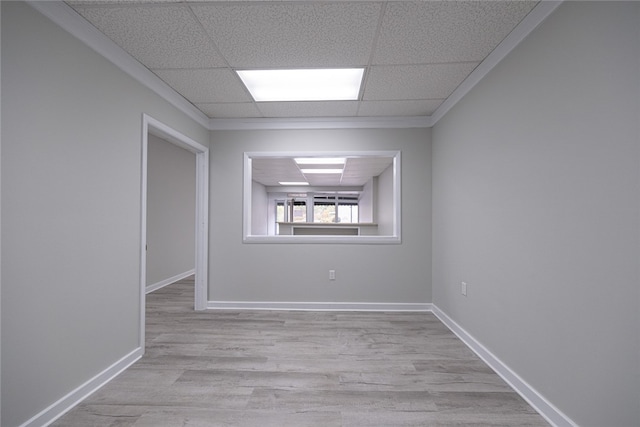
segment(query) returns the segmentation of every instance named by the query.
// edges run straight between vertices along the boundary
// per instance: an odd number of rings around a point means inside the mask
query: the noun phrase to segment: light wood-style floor
[[[183,426],[198,427],[223,426],[281,427],[323,426],[549,426],[544,420],[433,315],[428,313],[217,311],[193,312],[193,279],[187,279],[147,295],[147,321],[146,354],[141,360],[52,425],[59,427],[124,426],[147,427]]]

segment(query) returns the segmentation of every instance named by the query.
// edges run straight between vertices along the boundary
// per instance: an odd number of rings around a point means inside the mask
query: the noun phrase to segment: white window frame
[[[243,187],[243,243],[268,243],[289,244],[293,243],[304,244],[314,243],[323,244],[329,243],[334,244],[401,244],[401,152],[397,150],[387,150],[383,151],[332,151],[310,152],[306,151],[244,152]],[[366,235],[352,236],[329,236],[271,235],[251,235],[252,195],[252,158],[261,158],[304,157],[302,156],[329,157],[393,157],[392,163],[393,187],[393,225],[391,234],[370,236]]]

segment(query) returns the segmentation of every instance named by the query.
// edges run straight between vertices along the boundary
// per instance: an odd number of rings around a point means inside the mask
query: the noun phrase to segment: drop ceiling
[[[361,117],[429,117],[536,6],[536,1],[431,1],[415,2],[393,1],[208,1],[204,2],[171,0],[153,1],[67,1],[75,11],[211,119]],[[238,69],[282,68],[320,68],[365,67],[364,83],[358,101],[286,102],[254,102],[234,71]]]
[[[278,186],[280,181],[297,182],[307,182],[312,187],[333,187],[337,186],[348,187],[360,187],[367,183],[372,177],[378,176],[393,163],[393,158],[386,156],[369,156],[365,157],[348,157],[343,165],[338,165],[344,170],[339,174],[307,174],[303,173],[292,157],[274,158],[252,158],[252,180],[267,186]],[[328,165],[318,167],[333,167]]]

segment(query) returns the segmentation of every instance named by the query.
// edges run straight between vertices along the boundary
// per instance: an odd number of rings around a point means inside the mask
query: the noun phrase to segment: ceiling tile
[[[192,5],[192,9],[205,28],[216,41],[221,52],[232,67],[319,67],[364,65],[368,63],[377,26],[381,7],[379,3],[358,2],[350,3],[309,2],[291,3],[236,3],[222,4],[214,3]]]
[[[182,3],[182,0],[73,0],[64,2],[74,7],[85,6],[108,5],[123,4],[121,5],[141,4],[164,3]]]
[[[364,177],[368,180],[372,177],[380,175],[393,161],[393,157],[363,157],[361,158],[349,158],[346,163],[343,173],[343,177],[353,178],[356,177]]]
[[[264,117],[327,117],[350,116],[355,116],[357,111],[358,105],[358,101],[327,101],[317,102],[310,101],[306,102],[263,102],[257,104],[259,110],[263,113]]]
[[[429,116],[534,7],[537,1],[392,1],[238,0],[79,0],[66,2],[105,34],[211,118],[389,117]],[[276,68],[351,67],[367,66],[362,101],[337,102],[255,103],[233,70],[240,68]]]
[[[304,175],[302,174],[292,158],[252,158],[252,179],[265,185],[278,185],[278,182],[283,181],[294,182],[305,181]]]
[[[337,186],[341,185],[341,174],[335,174],[321,175],[317,174],[315,175],[307,175],[307,180],[311,186]]]
[[[185,97],[194,103],[236,103],[251,102],[252,100],[237,76],[230,69],[197,69],[193,70],[153,70],[159,77]]]
[[[224,60],[218,53],[206,34],[185,5],[147,5],[132,7],[115,6],[89,7],[76,7],[78,12],[117,44],[149,68],[191,68],[225,66]]]
[[[368,180],[369,179],[364,179],[361,177],[357,177],[353,178],[345,177],[343,176],[340,182],[341,187],[342,186],[363,186]]]
[[[343,174],[330,174],[326,175],[314,174],[303,175],[292,158],[252,158],[252,179],[265,185],[276,186],[279,181],[306,181],[313,186],[358,186],[363,185],[373,177],[383,172],[394,160],[390,157],[352,157],[347,159]]]
[[[365,101],[361,102],[358,112],[359,116],[367,117],[380,116],[427,116],[432,114],[445,99],[437,99],[435,100],[411,100],[389,101]]]
[[[424,2],[389,2],[382,23],[376,51],[373,60],[373,64],[409,64],[470,61],[479,62],[494,49],[525,16],[535,5],[537,1],[428,1]]]
[[[197,103],[194,105],[210,118],[233,118],[262,117],[262,115],[254,103]]]
[[[474,63],[456,63],[452,64],[411,65],[397,66],[374,66],[369,69],[363,100],[404,100],[427,99],[442,99],[448,97],[451,93],[467,76],[478,64]]]

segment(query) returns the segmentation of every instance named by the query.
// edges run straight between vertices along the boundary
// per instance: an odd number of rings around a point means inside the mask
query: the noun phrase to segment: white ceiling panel
[[[225,60],[218,53],[199,23],[195,20],[188,7],[177,5],[143,5],[135,7],[110,6],[106,7],[80,7],[76,9],[81,15],[116,43],[148,68],[192,68],[226,66]]]
[[[317,67],[366,65],[370,58],[381,7],[380,3],[354,2],[331,3],[317,2],[285,3],[242,3],[195,5],[191,7],[232,67]]]
[[[374,66],[370,68],[364,95],[364,100],[404,100],[427,99],[442,99],[448,97],[454,90],[478,64],[474,63],[454,63],[446,64],[407,65],[401,66]]]
[[[363,186],[368,180],[369,179],[364,179],[361,177],[345,177],[343,176],[340,182],[340,186],[347,187],[354,187]]]
[[[295,182],[306,181],[305,177],[301,172],[292,158],[252,158],[252,179],[267,186],[277,186],[279,181]]]
[[[277,157],[273,157],[263,158],[255,157],[251,159],[252,165],[252,169],[254,174],[261,171],[267,171],[272,174],[280,172],[286,172],[293,168],[297,170],[297,166],[293,159],[294,158],[287,157],[281,158]]]
[[[377,49],[374,56],[373,64],[413,64],[455,62],[479,62],[490,53],[527,14],[536,5],[536,1],[503,2],[499,1],[428,1],[424,2],[392,2],[388,3],[382,23]]]
[[[311,186],[324,187],[331,187],[340,186],[342,182],[340,175],[327,175],[323,176],[316,176],[310,177],[309,181]]]
[[[539,2],[533,1],[399,1],[299,0],[293,1],[259,0],[87,0],[66,2],[100,31],[171,86],[191,104],[213,119],[359,117],[428,117],[513,30]],[[235,73],[236,69],[291,68],[328,68],[334,67],[365,67],[364,86],[357,101],[273,103],[255,103]]]
[[[357,111],[358,105],[357,101],[318,102],[317,102],[308,101],[310,102],[263,102],[257,104],[258,108],[262,113],[264,117],[328,117],[355,116]]]
[[[184,0],[83,0],[74,0],[65,2],[75,7],[87,6],[106,5],[115,5],[113,4],[122,5],[141,4],[164,3],[182,3]]]
[[[386,116],[430,116],[445,99],[437,99],[435,100],[410,100],[388,101],[361,101],[357,115],[365,117]]]
[[[160,70],[153,70],[157,75],[175,89],[181,94],[194,103],[232,103],[251,102],[252,99],[235,73],[229,69],[219,68],[220,69]]]
[[[252,158],[252,179],[267,186],[277,186],[279,181],[287,181],[291,182],[306,181],[312,186],[362,186],[373,177],[379,175],[390,166],[393,160],[391,157],[356,157],[347,159],[343,174],[302,174],[299,167],[292,158]]]
[[[361,158],[349,158],[345,165],[343,176],[348,177],[364,176],[370,178],[379,175],[392,164],[393,158],[389,157],[363,157]]]

